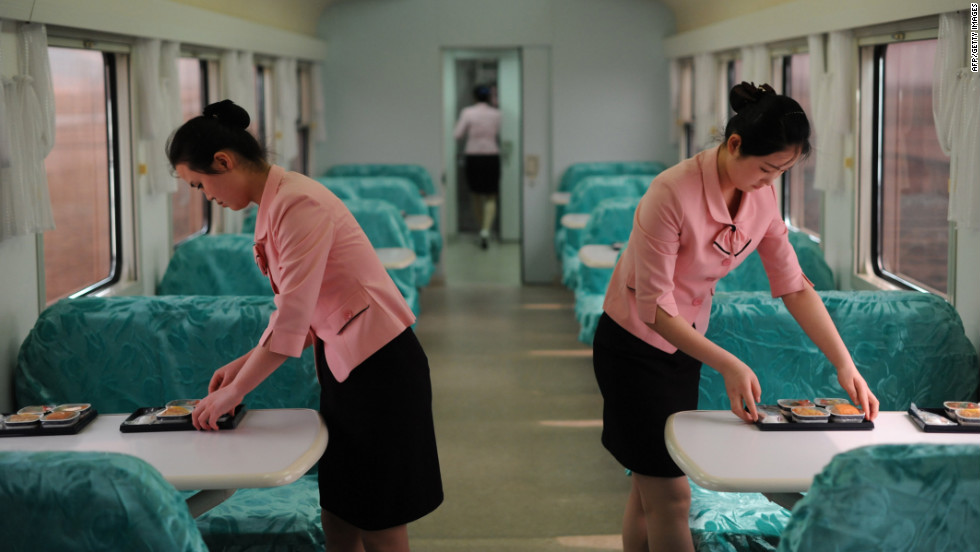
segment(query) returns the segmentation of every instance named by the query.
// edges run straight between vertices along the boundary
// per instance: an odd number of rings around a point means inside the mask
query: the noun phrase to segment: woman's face
[[[247,188],[238,171],[232,170],[219,151],[211,168],[221,171],[217,174],[202,173],[192,170],[185,164],[178,164],[175,168],[178,177],[186,182],[193,188],[202,190],[208,200],[216,202],[220,205],[237,211],[249,206],[251,202],[247,192]]]
[[[733,152],[731,139],[728,144],[730,153],[728,167],[728,177],[738,190],[747,193],[772,185],[777,182],[784,172],[793,166],[801,156],[801,147],[793,146],[784,150],[763,156],[756,156],[742,155],[739,151],[740,140],[737,140]],[[737,138],[734,134],[731,138]]]

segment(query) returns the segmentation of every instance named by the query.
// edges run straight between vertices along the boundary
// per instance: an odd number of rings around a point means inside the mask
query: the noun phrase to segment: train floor
[[[435,420],[446,501],[437,511],[409,526],[413,551],[530,552],[621,550],[620,527],[629,484],[623,470],[600,445],[601,400],[592,370],[590,348],[576,340],[578,329],[573,310],[574,294],[560,285],[520,286],[518,245],[494,243],[482,251],[472,235],[447,242],[439,273],[422,292],[422,311],[415,329],[428,355],[432,377]]]

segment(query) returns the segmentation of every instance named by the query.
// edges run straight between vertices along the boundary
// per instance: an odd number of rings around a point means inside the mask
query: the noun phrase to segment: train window
[[[815,158],[818,153],[814,147],[807,159],[795,166],[784,174],[782,186],[783,211],[787,223],[793,227],[816,236],[820,235],[822,215],[822,195],[814,188],[815,178]],[[801,53],[783,57],[782,78],[785,94],[795,99],[812,120],[813,114],[811,97],[809,53]],[[816,146],[816,133],[814,128],[810,138],[811,145]]]
[[[207,232],[210,224],[210,214],[209,203],[204,195],[181,182],[172,196],[172,225],[173,243],[178,244],[187,239]],[[182,119],[186,121],[202,113],[208,97],[207,62],[196,58],[180,58],[178,62]]]
[[[298,155],[291,165],[292,170],[308,175],[311,163],[310,156],[313,115],[314,110],[312,93],[313,89],[312,80],[312,71],[308,65],[300,65],[297,69],[297,76],[299,84],[298,89],[299,120],[297,127]]]
[[[947,291],[949,230],[947,219],[949,164],[938,143],[932,111],[932,70],[937,40],[925,40],[877,46],[875,50],[875,129],[872,197],[875,236],[872,241],[876,273],[881,277],[916,288],[943,294]]]
[[[115,127],[118,102],[115,96],[115,54],[69,48],[49,47],[49,56],[55,99],[56,144],[45,162],[56,229],[44,233],[44,269],[47,304],[68,296],[81,294],[112,283],[118,279],[122,260],[119,236],[120,213],[118,208],[119,182],[117,131]]]
[[[693,100],[694,96],[693,83],[693,62],[689,59],[680,62],[678,94],[678,116],[681,127],[681,157],[686,158],[695,154],[693,140],[694,129],[693,122]]]
[[[274,87],[272,69],[259,64],[255,65],[255,92],[257,116],[257,136],[261,144],[268,146],[272,143],[271,136],[271,131],[273,127],[272,119],[274,112],[272,91]]]

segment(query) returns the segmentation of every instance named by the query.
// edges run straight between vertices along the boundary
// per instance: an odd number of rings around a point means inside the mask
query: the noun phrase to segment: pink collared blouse
[[[254,251],[257,265],[269,277],[275,296],[276,307],[259,343],[274,352],[297,358],[316,335],[324,342],[324,353],[331,372],[337,381],[343,382],[354,368],[409,327],[416,320],[413,313],[386,271],[367,237],[343,202],[321,184],[303,175],[273,165],[268,176],[256,219]]]
[[[782,219],[775,192],[771,186],[743,195],[734,219],[730,214],[722,194],[717,167],[717,147],[702,152],[663,172],[655,178],[637,207],[630,239],[615,268],[604,300],[604,310],[614,321],[642,340],[668,353],[675,352],[677,348],[648,326],[655,321],[658,306],[672,316],[681,316],[703,334],[707,331],[712,299],[717,281],[734,269],[754,250],[758,250],[769,280],[773,297],[779,297],[813,284],[803,274],[794,250],[788,240],[788,230]]]

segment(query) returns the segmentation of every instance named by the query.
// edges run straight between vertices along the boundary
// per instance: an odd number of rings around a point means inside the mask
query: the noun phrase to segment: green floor
[[[621,550],[619,531],[629,480],[600,444],[601,401],[592,371],[590,348],[578,342],[572,292],[560,286],[520,286],[519,247],[495,243],[482,252],[471,237],[448,242],[438,275],[422,293],[422,313],[415,329],[428,355],[432,373],[436,426],[446,499],[436,512],[410,526],[413,551],[508,551]]]

